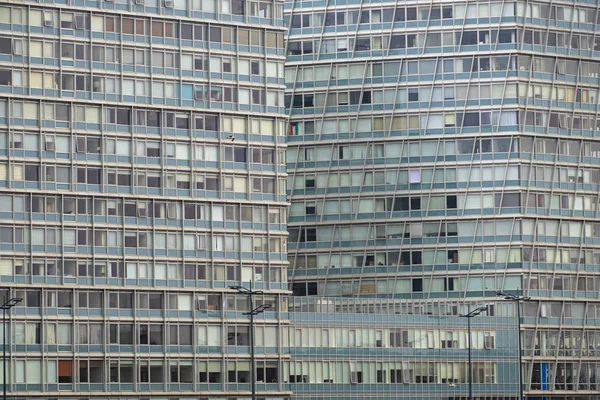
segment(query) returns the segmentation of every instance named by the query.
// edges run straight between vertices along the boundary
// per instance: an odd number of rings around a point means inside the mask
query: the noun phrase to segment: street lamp
[[[241,286],[230,286],[229,289],[235,290],[240,294],[248,296],[250,305],[250,311],[242,314],[244,315],[248,315],[250,319],[250,330],[249,334],[251,363],[251,399],[256,400],[256,394],[255,365],[254,323],[254,316],[257,315],[272,307],[270,304],[262,304],[254,308],[254,295],[260,295],[264,292],[260,290],[254,290]]]
[[[3,312],[3,400],[7,400],[7,378],[6,355],[7,339],[6,316],[6,312],[13,308],[15,306],[22,301],[22,298],[12,298],[7,301],[0,307]]]
[[[521,295],[513,295],[506,293],[502,291],[497,291],[496,294],[498,296],[502,296],[505,300],[514,302],[516,307],[517,312],[518,334],[518,360],[519,366],[518,365],[519,382],[519,399],[522,400],[524,397],[523,391],[522,356],[521,331],[521,324],[520,303],[525,302],[530,300],[530,297],[525,296]]]
[[[472,389],[472,370],[471,347],[471,325],[470,320],[474,317],[479,315],[483,312],[488,310],[488,306],[483,306],[475,309],[466,314],[459,316],[467,318],[468,338],[467,336],[468,342],[468,374],[469,396],[469,400],[473,400]]]

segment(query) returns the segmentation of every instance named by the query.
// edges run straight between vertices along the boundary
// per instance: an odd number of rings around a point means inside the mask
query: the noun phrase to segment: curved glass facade
[[[600,368],[597,292],[600,284],[600,229],[597,221],[600,153],[598,107],[600,41],[596,35],[600,21],[597,2],[564,3],[505,1],[491,2],[415,3],[340,1],[289,1],[284,8],[287,27],[286,104],[290,118],[288,130],[288,192],[291,197],[289,252],[291,289],[298,296],[333,296],[408,299],[416,303],[433,299],[478,301],[495,297],[498,290],[533,297],[523,307],[523,346],[525,390],[529,399],[594,399]]]

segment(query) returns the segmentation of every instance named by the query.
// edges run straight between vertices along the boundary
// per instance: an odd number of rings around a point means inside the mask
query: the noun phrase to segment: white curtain
[[[192,309],[192,295],[187,295],[179,294],[178,299],[178,310],[183,311],[191,311]]]
[[[29,323],[25,325],[25,339],[27,344],[36,344],[36,340],[37,334],[39,330],[39,326],[37,324],[33,323]]]
[[[47,361],[47,366],[46,370],[47,378],[47,383],[57,383],[58,379],[57,378],[57,361],[55,360],[49,360],[51,361]]]
[[[102,325],[100,324],[93,324],[91,325],[90,326],[90,344],[103,344],[102,336]]]
[[[59,344],[72,344],[72,329],[71,324],[58,324],[58,334]]]
[[[500,118],[500,126],[505,126],[516,125],[517,123],[517,112],[515,111],[503,111]]]
[[[33,384],[37,384],[41,383],[41,361],[28,360],[26,363],[26,383]],[[17,369],[17,373],[19,372]]]
[[[25,361],[23,360],[18,360],[16,361],[15,362],[15,369],[14,378],[16,383],[24,383],[25,381]],[[3,381],[3,375],[0,379],[1,380]],[[10,377],[9,379],[9,383],[11,381]],[[0,369],[3,369],[1,365]],[[6,371],[9,372],[11,371]]]
[[[56,344],[56,325],[51,324],[47,326],[46,333],[46,343],[49,344]]]
[[[206,342],[208,346],[221,346],[221,327],[217,326],[208,326],[207,329],[207,340]]]
[[[21,323],[17,323],[14,327],[13,340],[16,343],[20,344],[25,343],[25,324]]]

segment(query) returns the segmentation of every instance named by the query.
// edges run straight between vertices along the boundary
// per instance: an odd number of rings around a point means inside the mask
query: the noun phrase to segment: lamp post
[[[264,292],[260,290],[251,290],[252,284],[250,284],[250,289],[242,286],[230,286],[230,289],[235,290],[240,294],[245,295],[248,297],[250,305],[249,306],[250,311],[242,314],[244,315],[248,315],[250,319],[250,330],[249,334],[251,365],[251,399],[256,400],[256,390],[255,367],[255,355],[254,332],[254,316],[257,315],[272,307],[270,304],[263,304],[257,307],[254,307],[254,295],[260,295]]]
[[[518,356],[519,392],[519,400],[523,400],[524,396],[523,389],[522,359],[522,353],[521,330],[521,322],[520,303],[522,302],[529,301],[531,297],[523,296],[521,291],[521,295],[512,295],[499,290],[496,294],[498,296],[502,296],[505,300],[514,302],[516,307],[517,313],[518,335]]]
[[[12,298],[7,301],[0,307],[3,312],[3,400],[7,400],[7,377],[6,356],[7,338],[6,317],[6,313],[15,306],[22,301],[22,298]]]
[[[474,317],[479,315],[483,312],[488,310],[488,306],[483,306],[475,309],[466,314],[459,316],[467,318],[467,323],[468,333],[467,337],[468,341],[468,378],[469,396],[469,400],[473,400],[472,387],[472,370],[471,347],[471,325],[470,320]]]

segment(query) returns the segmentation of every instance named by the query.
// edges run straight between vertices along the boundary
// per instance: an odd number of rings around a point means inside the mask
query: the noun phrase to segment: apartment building
[[[400,299],[417,304],[432,300],[479,302],[497,298],[497,290],[532,298],[522,305],[523,387],[528,399],[596,399],[600,354],[597,349],[600,271],[598,204],[600,150],[598,108],[600,61],[599,15],[598,2],[498,1],[480,2],[296,1],[285,2],[284,13],[288,30],[286,48],[286,105],[289,116],[287,163],[290,200],[289,237],[290,287],[296,296]]]
[[[250,354],[248,344],[248,299],[227,287],[242,284],[263,292],[254,303],[272,305],[257,327],[257,345],[264,349],[257,364],[258,394],[276,400],[290,398],[277,375],[287,355],[278,344],[278,331],[289,323],[280,317],[287,292],[287,218],[285,156],[286,117],[283,102],[283,4],[277,1],[87,0],[0,1],[0,283],[4,298],[23,299],[10,313],[10,344],[7,365],[8,390],[12,398],[166,398],[244,398],[250,396]]]
[[[571,190],[573,205],[593,195],[593,134],[584,141],[557,128],[539,126],[526,135],[511,122],[525,110],[539,109],[541,98],[522,105],[508,96],[485,103],[485,79],[490,93],[511,92],[525,76],[545,81],[533,54],[523,71],[515,53],[519,19],[505,3],[489,34],[499,43],[488,49],[478,42],[452,49],[456,71],[426,73],[431,58],[445,68],[444,54],[424,57],[414,45],[429,31],[462,31],[470,44],[473,29],[460,28],[456,15],[466,14],[461,25],[485,24],[468,4],[430,10],[430,25],[423,25],[423,11],[394,5],[391,26],[388,7],[381,6],[381,27],[377,27],[376,5],[305,3],[299,29],[295,17],[285,20],[282,2],[239,0],[17,0],[0,2],[0,284],[3,298],[22,299],[8,314],[6,374],[11,399],[246,400],[251,396],[249,302],[229,286],[241,285],[262,291],[254,304],[272,306],[256,319],[256,387],[259,400],[370,398],[467,399],[469,386],[468,347],[472,348],[473,393],[481,400],[515,400],[518,394],[515,309],[490,297],[496,288],[511,291],[522,288],[542,301],[524,305],[524,345],[530,395],[552,391],[571,399],[573,389],[589,398],[596,389],[595,330],[580,327],[595,324],[595,298],[567,288],[594,288],[593,263],[562,263],[539,260],[569,259],[576,249],[594,261],[593,242],[575,242],[577,228],[595,230],[592,216],[561,207],[540,220],[533,211],[522,212],[523,192],[522,168],[548,167],[551,156],[569,178],[573,168],[590,170],[572,183],[550,179],[546,188],[529,179],[527,196],[559,196]],[[553,129],[556,148],[588,145],[589,155],[530,151],[527,165],[518,140],[530,138],[530,149],[538,149],[541,129]],[[437,92],[438,80],[446,91],[446,78],[455,83],[456,96],[426,107],[420,103]],[[319,65],[312,66],[309,37],[317,37],[318,26],[327,41]],[[547,107],[549,124],[577,120],[562,110],[567,102]],[[463,314],[485,304],[490,312],[473,320],[470,343]],[[398,27],[398,50],[374,53],[378,31],[385,47]],[[595,97],[592,74],[578,89],[590,105]],[[404,101],[389,103],[390,90],[412,85]],[[335,25],[318,19],[319,10],[335,6]],[[290,88],[291,125],[287,122],[284,75]],[[325,104],[317,91],[326,90],[337,98],[314,110],[309,105]],[[570,63],[556,81],[573,86]],[[454,109],[454,132],[451,113],[442,111],[444,126],[432,125],[440,109]],[[477,182],[472,176],[489,174],[488,166],[498,178]],[[475,81],[481,97],[466,99]],[[475,107],[487,130],[475,125]],[[588,72],[595,74],[593,61],[583,58]],[[289,77],[307,67],[301,82]],[[289,217],[286,186],[293,190]],[[486,71],[486,61],[472,55],[490,53]],[[536,232],[547,232],[541,247]],[[563,246],[550,234],[558,229]],[[292,27],[286,48],[283,32]],[[332,147],[327,160],[322,146]]]

